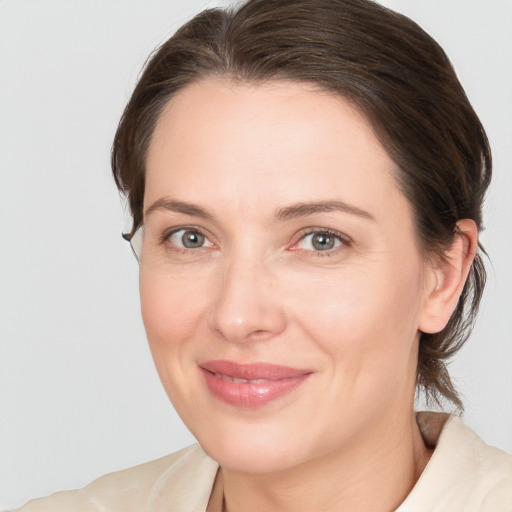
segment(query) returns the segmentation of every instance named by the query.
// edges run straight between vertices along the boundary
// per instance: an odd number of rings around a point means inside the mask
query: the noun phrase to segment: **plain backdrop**
[[[129,221],[109,173],[109,149],[116,125],[148,53],[193,14],[209,4],[202,0],[0,0],[0,510],[18,506],[28,499],[60,490],[80,487],[102,474],[158,457],[192,442],[161,388],[149,354],[139,312],[136,262],[120,234]],[[470,99],[488,131],[494,153],[495,177],[485,209],[487,230],[481,236],[491,258],[488,287],[474,334],[450,369],[466,403],[465,421],[488,442],[512,452],[512,99],[512,2],[508,0],[389,0],[384,3],[414,18],[441,43],[451,58]]]

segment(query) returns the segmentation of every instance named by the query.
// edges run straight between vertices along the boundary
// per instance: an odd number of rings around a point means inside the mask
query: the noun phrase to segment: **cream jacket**
[[[512,512],[512,457],[499,449],[487,445],[457,417],[433,413],[418,413],[418,422],[426,443],[436,447],[434,452],[422,475],[409,495],[396,512]],[[29,502],[18,512],[205,512],[219,466],[204,453],[197,444],[160,459],[128,469],[102,476],[81,490],[60,492],[48,497]]]

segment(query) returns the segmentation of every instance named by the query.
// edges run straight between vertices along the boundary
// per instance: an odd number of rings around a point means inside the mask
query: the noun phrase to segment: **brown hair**
[[[164,107],[177,91],[193,82],[213,76],[224,76],[236,81],[256,83],[271,80],[288,80],[311,83],[349,99],[371,122],[377,136],[397,166],[400,186],[414,208],[419,243],[426,254],[442,254],[453,241],[457,220],[471,218],[482,229],[481,207],[491,175],[491,154],[486,134],[442,48],[412,20],[368,0],[250,0],[234,9],[210,9],[199,14],[181,28],[151,56],[124,112],[115,136],[112,153],[112,167],[117,187],[127,195],[133,218],[132,235],[142,223],[146,155],[155,125]],[[475,319],[485,282],[485,272],[480,247],[455,311],[446,327],[437,334],[421,334],[417,375],[418,386],[437,402],[443,396],[461,409],[462,404],[448,374],[446,362],[464,343]]]

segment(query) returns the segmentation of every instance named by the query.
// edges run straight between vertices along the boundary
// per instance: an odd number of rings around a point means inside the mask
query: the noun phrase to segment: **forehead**
[[[351,202],[364,209],[386,209],[394,197],[404,201],[394,176],[395,166],[375,135],[368,121],[348,100],[332,93],[316,90],[309,84],[274,82],[256,85],[211,80],[195,83],[181,90],[166,106],[155,128],[147,159],[146,205],[165,194],[183,195],[182,200],[242,202],[247,207],[268,203],[271,197],[277,203],[330,199]]]

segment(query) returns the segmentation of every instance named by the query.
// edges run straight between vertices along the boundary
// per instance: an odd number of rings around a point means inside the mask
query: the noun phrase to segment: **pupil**
[[[328,250],[333,248],[334,246],[334,238],[326,234],[318,234],[313,237],[313,246],[318,250]]]
[[[182,240],[184,247],[189,248],[195,248],[202,247],[202,246],[204,242],[204,236],[198,233],[194,232],[187,232],[183,235]]]

